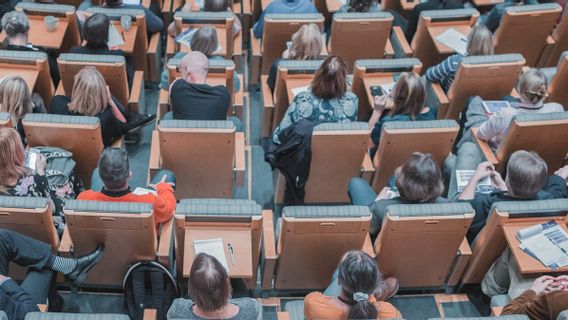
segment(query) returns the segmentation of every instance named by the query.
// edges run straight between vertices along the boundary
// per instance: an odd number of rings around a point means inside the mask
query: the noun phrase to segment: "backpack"
[[[72,153],[66,150],[56,147],[34,147],[34,149],[38,150],[46,160],[45,175],[48,181],[50,190],[54,193],[56,197],[63,199],[75,199],[78,194],[82,191],[83,187],[75,175],[75,168],[76,164],[72,157],[74,157]]]
[[[157,310],[157,320],[166,319],[166,315],[169,308],[173,301],[177,296],[178,291],[176,283],[172,275],[169,270],[157,262],[153,261],[137,262],[128,268],[124,278],[123,283],[125,298],[130,318],[136,320],[142,320],[144,309],[151,308]]]

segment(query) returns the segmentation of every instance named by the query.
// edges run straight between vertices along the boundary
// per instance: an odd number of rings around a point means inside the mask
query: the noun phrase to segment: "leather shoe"
[[[131,133],[149,124],[156,118],[156,114],[144,114],[132,113],[131,117],[126,125],[128,134],[129,133]]]
[[[88,271],[98,263],[102,257],[104,249],[104,245],[99,244],[95,250],[92,253],[76,258],[77,264],[72,272],[66,275],[65,274],[65,279],[70,282],[72,287],[77,287],[81,285],[85,280],[87,276]]]
[[[398,290],[400,285],[398,279],[394,277],[389,277],[383,280],[384,285],[384,289],[378,299],[380,301],[386,301],[392,297],[396,294]]]

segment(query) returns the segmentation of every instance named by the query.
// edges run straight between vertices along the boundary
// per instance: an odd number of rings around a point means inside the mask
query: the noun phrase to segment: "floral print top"
[[[317,98],[310,92],[305,91],[300,93],[296,96],[286,112],[280,124],[275,130],[273,134],[273,139],[274,143],[279,144],[279,140],[278,136],[281,131],[298,121],[304,119],[311,121],[334,122],[351,122],[357,120],[358,102],[358,98],[353,92],[347,91],[342,97],[327,100]]]

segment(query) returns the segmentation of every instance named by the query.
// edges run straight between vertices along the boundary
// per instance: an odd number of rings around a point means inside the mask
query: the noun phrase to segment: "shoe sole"
[[[391,295],[385,298],[384,301],[386,301],[395,296],[398,291],[400,288],[400,284],[398,281],[397,284],[396,288]]]
[[[132,133],[139,130],[144,127],[150,124],[156,120],[156,118],[153,119],[147,122],[130,129],[129,129],[127,133]]]
[[[81,286],[84,282],[86,280],[87,274],[101,259],[103,254],[102,250],[99,255],[83,270],[71,284],[71,286],[76,288],[77,287]]]

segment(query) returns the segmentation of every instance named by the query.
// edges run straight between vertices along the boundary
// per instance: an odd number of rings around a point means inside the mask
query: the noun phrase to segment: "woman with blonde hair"
[[[11,128],[0,128],[0,168],[0,196],[28,197],[37,197],[50,198],[53,202],[55,209],[51,208],[54,216],[54,221],[57,229],[62,232],[64,226],[63,205],[62,200],[58,198],[50,190],[48,180],[45,175],[46,163],[46,159],[39,154],[35,163],[30,165],[36,169],[32,170],[26,166],[26,152],[17,131]]]
[[[438,82],[443,86],[444,91],[448,91],[454,79],[460,63],[465,56],[481,56],[494,54],[493,39],[492,33],[484,25],[475,25],[472,29],[468,37],[468,41],[466,51],[466,55],[459,54],[454,54],[435,66],[430,67],[425,74],[425,79],[430,82]]]
[[[8,76],[0,80],[0,112],[6,112],[10,114],[10,119],[13,127],[17,130],[21,137],[23,143],[25,143],[25,133],[21,122],[23,118],[27,113],[36,112],[40,112],[40,108],[36,108],[33,103],[27,84],[24,79],[19,76]]]
[[[100,120],[103,142],[105,146],[110,146],[114,140],[119,138],[128,131],[125,116],[117,105],[119,102],[114,100],[106,83],[101,73],[95,67],[84,67],[75,76],[71,99],[65,96],[58,95],[54,97],[49,108],[49,113],[65,115],[77,115],[98,117]]]
[[[374,110],[368,123],[371,130],[371,157],[375,157],[374,156],[378,147],[383,125],[387,122],[398,121],[414,121],[437,120],[437,108],[425,106],[426,92],[426,88],[423,80],[418,74],[405,72],[401,74],[393,89],[391,94],[385,94],[381,96],[374,96]],[[391,110],[387,113],[384,112],[388,104]]]
[[[281,59],[276,60],[271,67],[267,81],[268,87],[274,92],[278,67],[279,62],[283,59],[286,60],[317,60],[320,56],[324,41],[320,28],[315,23],[310,23],[301,27],[297,32],[293,34],[289,48],[284,51]]]

